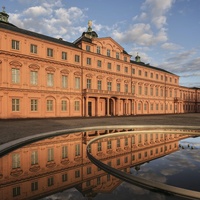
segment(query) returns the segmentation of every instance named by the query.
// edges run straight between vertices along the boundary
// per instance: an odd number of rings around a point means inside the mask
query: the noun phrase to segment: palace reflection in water
[[[25,146],[15,150],[0,158],[0,200],[21,199],[37,199],[61,191],[74,187],[85,196],[94,196],[98,193],[108,193],[115,189],[121,182],[120,180],[108,174],[90,162],[91,161],[87,158],[86,149],[88,141],[96,136],[106,134],[110,132],[119,132],[123,130],[101,130],[97,131],[82,132],[57,136],[42,140]],[[177,134],[151,133],[134,133],[132,134],[122,135],[110,138],[105,138],[94,143],[89,150],[100,160],[117,169],[130,173],[130,168],[135,166],[138,170],[140,164],[163,156],[169,154],[178,150],[179,146],[179,140],[188,136]]]

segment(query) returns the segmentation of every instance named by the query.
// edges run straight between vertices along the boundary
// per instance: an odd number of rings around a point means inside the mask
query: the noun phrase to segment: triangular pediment
[[[113,39],[110,37],[106,37],[102,38],[96,38],[92,39],[92,43],[96,43],[94,44],[98,45],[102,47],[109,48],[112,50],[122,52],[124,51],[124,48],[118,43]]]

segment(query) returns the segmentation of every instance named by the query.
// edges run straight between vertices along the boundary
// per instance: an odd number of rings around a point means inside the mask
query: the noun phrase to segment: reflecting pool
[[[155,187],[149,188],[139,184],[133,184],[115,175],[115,171],[106,170],[96,163],[91,162],[88,155],[92,155],[95,159],[109,167],[125,174],[131,177],[168,185],[195,191],[200,192],[200,142],[199,131],[194,130],[185,132],[174,130],[138,130],[134,129],[107,129],[93,130],[56,135],[25,145],[19,145],[22,147],[16,148],[0,157],[0,200],[23,199],[64,200],[71,199],[75,200],[88,199],[101,200],[114,199],[118,200],[157,199],[161,200],[186,199],[186,198],[164,192]]]

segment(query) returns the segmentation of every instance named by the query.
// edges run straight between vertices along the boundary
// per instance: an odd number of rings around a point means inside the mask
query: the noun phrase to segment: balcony
[[[118,96],[127,96],[127,97],[129,96],[134,97],[134,94],[130,93],[122,92],[112,91],[104,90],[90,89],[83,89],[83,94],[98,94],[105,95],[109,94],[107,95]]]

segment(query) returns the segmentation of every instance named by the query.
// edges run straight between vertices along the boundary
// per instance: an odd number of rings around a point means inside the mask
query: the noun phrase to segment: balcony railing
[[[89,93],[90,94],[106,94],[115,95],[130,96],[134,96],[134,94],[125,92],[112,91],[104,90],[90,89],[83,89],[83,93],[85,94]]]

